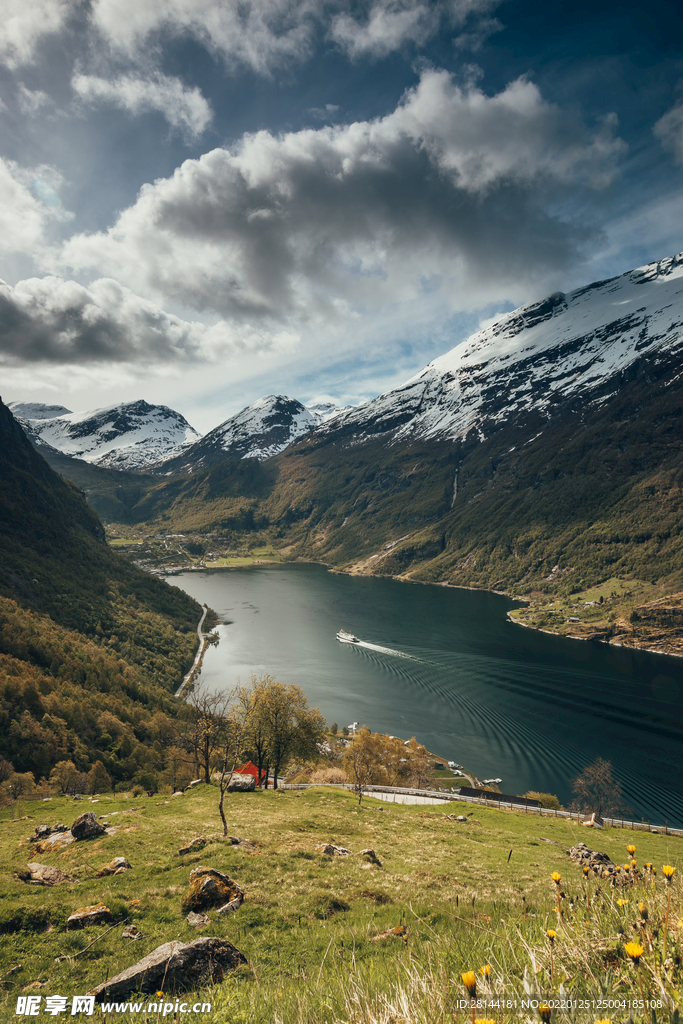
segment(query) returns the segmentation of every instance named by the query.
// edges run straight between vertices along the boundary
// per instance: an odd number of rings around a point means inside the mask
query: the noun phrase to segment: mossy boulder
[[[190,874],[190,886],[182,901],[182,909],[184,913],[192,912],[199,912],[212,908],[221,907],[236,900],[239,906],[244,898],[244,892],[241,887],[226,875],[216,869],[208,867],[196,867]]]

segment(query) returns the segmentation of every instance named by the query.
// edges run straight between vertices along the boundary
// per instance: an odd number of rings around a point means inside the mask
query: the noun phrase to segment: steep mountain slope
[[[124,470],[141,470],[156,462],[182,445],[193,444],[200,436],[181,415],[165,406],[155,406],[141,400],[87,412],[70,413],[66,411],[53,416],[42,415],[49,407],[32,408],[31,403],[15,403],[17,413],[26,432],[39,448],[45,445],[66,455],[99,465]],[[37,411],[39,416],[23,416],[20,410]]]
[[[31,445],[20,427],[0,400],[0,756],[12,761],[16,770],[46,774],[60,759],[71,759],[82,772],[101,759],[114,779],[129,778],[157,758],[150,745],[157,737],[151,725],[157,711],[176,714],[175,689],[192,660],[200,608],[189,596],[140,571],[107,547],[102,526],[80,491],[53,471]]]
[[[278,395],[269,395],[258,400],[218,426],[179,453],[163,459],[153,468],[167,475],[173,473],[190,473],[228,459],[255,458],[261,460],[271,457],[281,451],[295,439],[318,425],[322,419],[309,411],[297,400]]]
[[[568,294],[556,293],[545,300],[511,312],[432,363],[405,384],[331,422],[321,432],[353,434],[356,441],[375,434],[391,434],[392,442],[423,438],[463,438],[472,430],[478,430],[480,438],[526,414],[537,413],[547,419],[566,399],[592,401],[604,384],[643,356],[683,351],[683,253],[607,281],[599,282]],[[602,391],[600,401],[606,401],[610,394]]]

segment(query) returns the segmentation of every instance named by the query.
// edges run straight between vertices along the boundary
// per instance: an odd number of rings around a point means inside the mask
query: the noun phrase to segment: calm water
[[[683,827],[683,663],[677,659],[554,637],[511,624],[505,616],[514,603],[495,594],[398,583],[392,580],[335,575],[316,565],[295,564],[186,574],[168,580],[216,610],[222,621],[219,647],[207,651],[201,678],[212,687],[230,687],[254,674],[269,673],[283,682],[297,682],[326,718],[342,727],[354,721],[406,738],[414,735],[433,752],[463,764],[480,778],[501,777],[503,792],[520,793],[533,789],[556,793],[564,803],[571,799],[570,779],[598,755],[611,760],[636,817]],[[387,652],[339,644],[334,637],[340,627]]]

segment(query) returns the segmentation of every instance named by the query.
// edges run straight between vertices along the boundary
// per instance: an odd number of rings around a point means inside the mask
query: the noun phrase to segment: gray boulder
[[[187,845],[178,850],[179,855],[183,855],[199,851],[205,847],[207,843],[206,838],[202,836],[194,839]]]
[[[228,940],[211,937],[202,937],[188,944],[174,941],[163,944],[132,966],[93,989],[87,994],[94,995],[97,1002],[105,1000],[125,1000],[134,992],[154,992],[161,989],[165,992],[171,992],[195,989],[204,982],[221,983],[226,973],[247,962],[242,953]]]
[[[72,913],[67,920],[66,925],[67,930],[78,929],[95,925],[112,923],[112,915],[110,909],[103,903],[98,904],[92,905],[80,908]]]
[[[105,826],[98,822],[95,812],[90,811],[80,815],[73,823],[71,827],[71,834],[78,840],[88,839],[102,835],[105,831]]]
[[[58,869],[54,867],[34,862],[28,862],[26,871],[18,872],[19,877],[28,884],[51,886],[55,886],[65,882],[74,882],[74,879]]]
[[[256,780],[254,776],[247,774],[234,774],[227,787],[227,792],[244,792],[255,791],[256,787]]]

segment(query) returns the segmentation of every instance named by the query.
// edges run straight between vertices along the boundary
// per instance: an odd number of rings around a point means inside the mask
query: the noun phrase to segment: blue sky
[[[396,385],[499,313],[553,292],[619,273],[682,250],[683,62],[680,15],[674,3],[559,3],[530,0],[242,0],[4,0],[0,39],[0,278],[0,358],[3,400],[47,401],[82,410],[140,397],[171,405],[204,431],[265,393],[286,393],[306,401],[322,395],[354,403]]]

